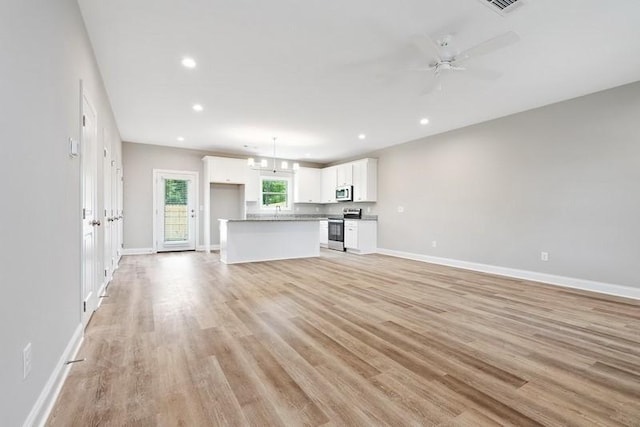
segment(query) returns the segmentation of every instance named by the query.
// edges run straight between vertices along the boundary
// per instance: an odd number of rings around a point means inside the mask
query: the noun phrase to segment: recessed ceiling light
[[[194,59],[189,57],[184,57],[181,62],[184,67],[187,68],[191,69],[195,68],[197,64],[196,63]]]
[[[420,120],[420,124],[423,125],[425,125],[429,123],[429,119],[427,118],[423,118]]]
[[[359,139],[364,140],[366,137],[366,135],[364,134],[359,134],[358,137]]]
[[[203,106],[200,104],[194,104],[192,108],[196,111],[199,112],[203,111]]]
[[[177,140],[180,142],[182,142],[186,139],[184,137],[180,136],[178,138],[177,136]]]

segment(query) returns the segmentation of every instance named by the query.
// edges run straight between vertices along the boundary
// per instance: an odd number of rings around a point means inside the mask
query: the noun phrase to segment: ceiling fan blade
[[[437,44],[433,39],[426,35],[420,35],[412,37],[412,44],[425,55],[426,58],[430,59],[439,60],[440,57],[439,48]]]
[[[420,93],[420,96],[424,96],[429,94],[434,91],[438,83],[438,77],[434,75],[428,82],[427,84]]]
[[[412,67],[407,70],[412,71],[423,71],[421,72],[428,71],[432,71],[436,69],[436,65],[429,65],[431,66],[421,67]]]
[[[474,57],[485,55],[513,44],[520,40],[520,38],[513,30],[485,41],[462,52],[455,57],[455,62],[458,63],[462,62]]]

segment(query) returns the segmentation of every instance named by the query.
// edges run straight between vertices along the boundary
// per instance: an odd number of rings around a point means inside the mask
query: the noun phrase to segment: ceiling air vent
[[[523,4],[525,2],[522,0],[478,0],[491,8],[493,10],[503,15],[507,13],[511,12]]]

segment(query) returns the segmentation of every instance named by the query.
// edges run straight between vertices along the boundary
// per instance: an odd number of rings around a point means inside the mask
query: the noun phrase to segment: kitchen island
[[[220,231],[220,261],[227,264],[313,257],[320,257],[319,223],[320,219],[316,218],[294,219],[284,218],[280,219],[249,219],[243,220],[219,219]]]

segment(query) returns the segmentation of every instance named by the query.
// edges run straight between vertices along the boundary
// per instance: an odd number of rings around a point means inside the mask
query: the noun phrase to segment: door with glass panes
[[[156,176],[154,181],[156,189],[155,230],[155,244],[157,252],[192,250],[196,250],[196,222],[197,218],[196,199],[197,173],[156,172]]]

